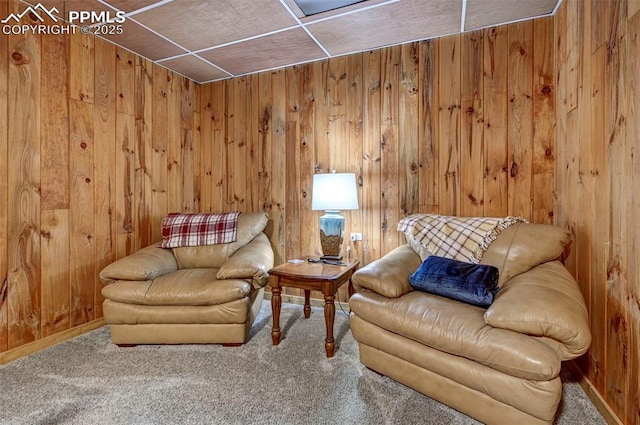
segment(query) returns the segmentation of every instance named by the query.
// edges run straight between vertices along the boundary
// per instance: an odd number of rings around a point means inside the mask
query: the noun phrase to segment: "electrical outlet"
[[[362,233],[351,233],[350,238],[351,241],[362,241]]]

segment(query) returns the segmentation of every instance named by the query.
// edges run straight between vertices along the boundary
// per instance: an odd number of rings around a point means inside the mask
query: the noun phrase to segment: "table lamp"
[[[345,217],[340,214],[340,210],[349,210],[358,209],[358,202],[355,173],[333,173],[314,174],[313,178],[312,199],[312,210],[324,210],[325,214],[319,218],[321,244],[323,255],[321,259],[341,260],[342,256],[340,254],[343,240],[345,224]]]

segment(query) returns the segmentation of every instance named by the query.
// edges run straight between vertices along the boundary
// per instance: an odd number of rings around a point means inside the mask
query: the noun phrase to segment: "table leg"
[[[324,307],[325,320],[326,328],[326,333],[325,346],[327,357],[333,357],[334,353],[335,344],[334,343],[333,331],[335,314],[334,295],[325,295],[324,298],[325,302]]]
[[[272,336],[273,345],[278,345],[280,341],[281,335],[280,325],[279,323],[281,307],[282,300],[281,299],[281,287],[277,286],[272,288],[271,302],[273,319]]]
[[[304,290],[305,297],[304,306],[304,314],[305,318],[309,318],[310,316],[311,309],[310,306],[310,290]]]

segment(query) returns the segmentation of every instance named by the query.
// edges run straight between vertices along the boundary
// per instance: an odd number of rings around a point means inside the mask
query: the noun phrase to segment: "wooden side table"
[[[344,266],[305,262],[300,264],[285,263],[274,268],[269,271],[269,281],[271,288],[271,301],[273,320],[272,337],[273,345],[279,345],[281,334],[279,319],[282,301],[281,297],[282,287],[292,287],[304,290],[305,297],[304,312],[305,318],[310,318],[310,290],[321,291],[324,297],[324,310],[326,330],[325,347],[327,357],[333,357],[335,348],[333,332],[335,313],[335,295],[339,287],[349,281],[348,292],[349,298],[353,293],[353,288],[351,282],[351,277],[359,265],[359,260],[352,260]]]

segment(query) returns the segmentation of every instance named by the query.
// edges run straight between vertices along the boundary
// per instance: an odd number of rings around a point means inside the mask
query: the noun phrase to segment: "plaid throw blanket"
[[[491,242],[495,240],[500,232],[513,224],[520,222],[527,222],[527,220],[521,217],[491,218],[485,217],[457,217],[432,214],[413,214],[401,220],[398,224],[398,229],[416,240],[434,255],[471,263],[478,264]]]
[[[220,244],[233,242],[237,240],[237,223],[240,212],[231,212],[227,213],[171,213],[163,219],[162,228],[163,239],[160,247],[167,248]]]

